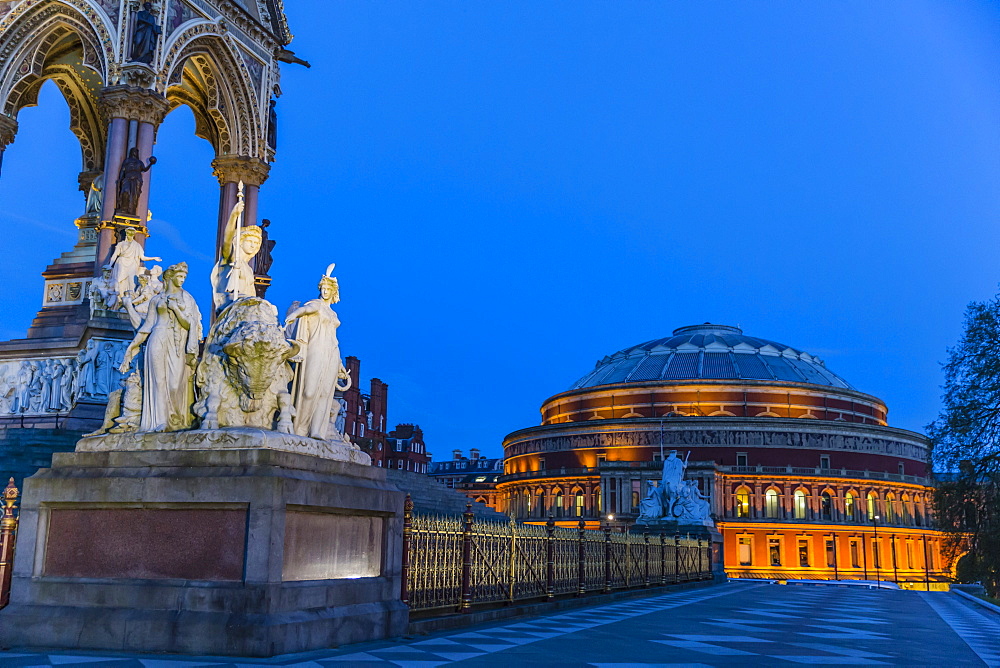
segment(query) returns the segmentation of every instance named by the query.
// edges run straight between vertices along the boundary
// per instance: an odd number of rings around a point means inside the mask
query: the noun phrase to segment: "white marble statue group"
[[[663,462],[662,479],[658,487],[651,480],[648,484],[647,494],[640,503],[640,513],[637,523],[646,524],[661,522],[676,522],[681,525],[696,525],[713,526],[709,501],[701,492],[695,480],[684,480],[684,474],[687,467],[687,458],[681,459],[675,450],[671,450]]]
[[[152,281],[142,282],[134,290],[116,289],[115,296],[124,303],[137,330],[117,368],[125,377],[124,386],[110,399],[104,425],[95,435],[108,432],[171,432],[196,429],[256,428],[349,445],[337,428],[341,405],[334,393],[350,388],[350,378],[341,360],[337,332],[340,322],[331,306],[339,301],[339,286],[331,264],[319,281],[319,297],[302,304],[292,304],[283,323],[278,322],[276,306],[255,294],[254,273],[249,262],[261,245],[260,228],[242,225],[242,196],[228,219],[221,255],[212,273],[215,321],[202,341],[202,317],[195,299],[183,287],[189,271],[185,262],[173,265],[162,272],[162,289],[147,289],[148,297],[139,301]],[[115,258],[128,257],[129,264],[116,279],[113,263],[109,280],[116,285],[127,276],[142,277],[141,261],[160,259],[144,257],[141,247],[115,253]]]
[[[142,245],[134,239],[137,232],[134,228],[127,228],[125,232],[125,238],[117,243],[109,263],[102,268],[102,275],[91,283],[89,290],[91,313],[93,317],[99,310],[123,312],[127,313],[133,327],[138,328],[147,312],[151,299],[162,291],[163,287],[160,278],[162,271],[161,267],[155,266],[147,269],[141,264],[145,261],[163,261],[158,257],[146,257]]]

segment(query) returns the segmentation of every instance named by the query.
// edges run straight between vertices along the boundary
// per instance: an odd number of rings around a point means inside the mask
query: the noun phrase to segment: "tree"
[[[945,365],[944,406],[937,420],[928,427],[932,445],[932,461],[939,478],[934,500],[938,527],[948,534],[945,544],[946,555],[954,558],[964,553],[961,572],[963,579],[981,580],[993,596],[1000,594],[1000,294],[991,300],[971,303],[966,310],[964,332],[958,345],[948,350],[949,358]]]

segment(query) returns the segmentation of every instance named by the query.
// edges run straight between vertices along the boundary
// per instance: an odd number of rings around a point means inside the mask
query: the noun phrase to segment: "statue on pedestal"
[[[103,205],[103,188],[102,184],[103,176],[103,172],[97,175],[90,184],[87,194],[86,203],[86,214],[101,213]]]
[[[129,216],[135,216],[143,185],[143,174],[151,168],[156,162],[156,158],[151,156],[147,165],[139,157],[138,147],[134,147],[129,150],[128,156],[122,161],[117,185],[116,212]]]
[[[293,326],[294,338],[301,348],[300,359],[294,382],[293,398],[295,413],[293,420],[294,432],[299,435],[325,440],[329,438],[336,391],[350,389],[350,377],[341,361],[337,332],[340,322],[331,306],[339,301],[339,283],[331,274],[335,266],[331,263],[319,283],[319,298],[311,300],[290,312],[286,318],[286,327]],[[347,385],[339,385],[338,380],[347,380]]]
[[[694,525],[713,526],[708,499],[702,494],[695,480],[683,480],[690,452],[682,461],[677,455],[677,450],[671,450],[663,462],[661,483],[658,488],[649,482],[646,496],[640,503],[640,512],[637,524],[654,524],[658,522],[674,522],[685,525]]]
[[[128,373],[132,360],[144,343],[142,390],[142,405],[139,430],[147,432],[175,431],[189,428],[193,420],[191,409],[194,399],[193,376],[198,354],[201,335],[201,314],[193,297],[182,288],[187,275],[187,264],[182,262],[168,268],[164,273],[165,290],[151,300],[147,316],[127,349],[119,370],[123,374]]]
[[[136,278],[142,268],[142,261],[163,261],[158,257],[144,255],[144,250],[141,244],[134,240],[136,233],[135,228],[126,228],[125,233],[125,238],[116,244],[109,262],[113,268],[111,278],[115,287],[116,303],[124,305],[124,298],[136,289]]]
[[[212,272],[213,302],[217,312],[229,304],[241,298],[255,296],[254,271],[249,262],[261,248],[262,235],[259,226],[242,226],[242,216],[244,209],[242,182],[240,182],[238,200],[231,212],[225,228],[219,259]]]

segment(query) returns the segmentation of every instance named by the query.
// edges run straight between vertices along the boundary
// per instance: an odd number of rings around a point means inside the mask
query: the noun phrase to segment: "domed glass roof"
[[[773,341],[747,336],[737,327],[706,324],[677,328],[671,337],[651,341],[619,351],[599,361],[594,370],[573,384],[571,390],[602,385],[649,381],[720,380],[737,380],[744,379],[806,383],[850,389],[854,389],[848,382],[826,368],[822,360],[807,353]]]

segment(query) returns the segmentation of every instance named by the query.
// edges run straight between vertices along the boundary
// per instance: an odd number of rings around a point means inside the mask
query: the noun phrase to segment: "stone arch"
[[[113,40],[106,24],[88,4],[79,0],[61,2],[39,3],[14,16],[0,40],[0,58],[17,65],[7,69],[0,83],[0,113],[15,119],[22,108],[36,105],[40,89],[46,81],[53,79],[70,108],[71,129],[80,142],[83,170],[93,172],[103,168],[106,125],[98,106],[98,93],[107,82],[110,64],[113,59]]]
[[[196,134],[211,143],[217,156],[234,155],[266,159],[266,154],[259,99],[236,47],[230,44],[230,39],[221,34],[209,32],[216,25],[201,23],[183,31],[168,51],[162,83],[163,91],[172,109],[184,103],[192,109],[196,123]]]

